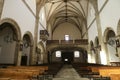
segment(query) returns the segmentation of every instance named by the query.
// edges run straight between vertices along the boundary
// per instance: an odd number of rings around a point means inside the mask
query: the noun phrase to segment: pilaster
[[[20,66],[21,64],[21,58],[23,49],[23,45],[22,41],[19,41],[18,44],[18,49],[17,62],[17,66]]]

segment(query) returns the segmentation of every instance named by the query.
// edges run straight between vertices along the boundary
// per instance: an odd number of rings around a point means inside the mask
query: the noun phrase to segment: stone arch
[[[4,4],[4,0],[0,0],[0,19],[2,14]]]
[[[8,18],[4,18],[6,19],[2,19],[0,22],[0,25],[4,24],[2,23],[7,23],[11,24],[13,29],[15,32],[17,36],[17,40],[20,41],[21,39],[21,31],[19,26],[15,20]]]
[[[105,44],[108,40],[108,35],[109,31],[113,31],[114,33],[114,31],[111,27],[107,27],[104,32],[104,39],[103,37],[104,41]]]
[[[33,46],[33,42],[34,42],[32,33],[28,31],[25,33],[25,34],[29,36],[30,40],[30,46]]]
[[[40,41],[37,46],[38,53],[37,58],[37,62],[41,64],[42,63],[44,63],[46,58],[45,57],[46,55],[45,54],[46,52],[44,44],[42,41]]]
[[[116,38],[115,40],[116,36],[115,31],[110,27],[106,28],[106,29],[104,33],[104,39],[105,47],[107,58],[108,64],[111,64],[111,62],[119,62],[119,57],[117,56],[118,54],[117,53],[117,49],[115,45],[113,44],[108,43],[111,41],[112,38],[112,42],[113,40],[115,44],[116,42],[115,43]]]
[[[10,55],[9,58],[6,59],[9,61],[5,61],[4,64],[12,64],[17,65],[18,63],[18,57],[19,59],[18,54],[20,50],[20,45],[19,45],[21,41],[21,33],[20,28],[16,21],[13,21],[15,20],[8,18],[4,18],[6,19],[2,19],[0,22],[0,26],[1,30],[4,30],[8,32],[6,33],[5,33],[1,36],[4,40],[4,42],[5,43],[1,44],[4,48],[5,45],[6,49],[5,51],[3,47],[3,51],[2,49],[3,52],[1,52],[6,54],[2,56],[2,58],[3,56],[5,60],[6,56],[5,55]]]
[[[65,59],[66,58],[68,59],[68,63],[75,62],[81,62],[86,63],[88,59],[87,53],[87,49],[83,47],[78,46],[80,47],[76,46],[77,47],[64,47],[54,46],[50,46],[49,49],[47,47],[48,53],[48,58],[49,56],[48,60],[49,58],[48,62],[51,63],[57,62],[60,63],[58,62],[62,63],[60,62],[64,63]],[[76,51],[81,52],[79,54],[80,56],[76,58],[74,55],[74,52]],[[60,51],[61,52],[60,57],[56,57],[56,51]],[[67,56],[68,56],[70,57],[66,57]],[[64,55],[65,54],[67,55]]]
[[[120,20],[118,21],[117,30],[117,35],[120,35]]]
[[[44,44],[41,40],[38,44],[38,48],[42,49],[41,50],[41,52],[45,52],[45,49]]]
[[[33,37],[31,33],[31,32],[28,31],[24,34],[23,39],[23,47],[22,54],[21,58],[22,56],[21,61],[21,65],[28,65],[32,64],[32,57],[33,43]],[[23,59],[23,58],[26,58],[24,62]]]

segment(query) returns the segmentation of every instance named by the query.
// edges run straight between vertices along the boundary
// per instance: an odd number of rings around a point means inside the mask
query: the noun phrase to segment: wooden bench
[[[98,66],[98,67],[93,66],[93,67],[91,66],[91,70],[92,70],[92,72],[98,72],[100,74],[100,76],[102,76],[102,77],[110,77],[111,78],[111,80],[118,80],[119,79],[120,80],[119,76],[120,77],[120,67],[117,66]],[[116,75],[118,75],[117,77]],[[118,78],[118,79],[117,79]]]
[[[99,69],[100,75],[103,76],[107,76],[111,78],[111,80],[118,80],[119,79],[120,80],[120,68],[115,68],[111,69],[113,68],[110,68],[106,69]]]
[[[112,80],[120,80],[120,74],[112,74],[110,75],[111,79]]]
[[[0,78],[0,80],[10,80],[10,78]]]
[[[9,66],[8,68],[12,69],[10,68],[14,69],[12,68],[19,70],[21,70],[22,72],[22,68],[24,72],[24,69],[26,71],[32,70],[31,71],[33,70],[34,72],[34,70],[39,71],[39,74],[43,74],[44,72],[48,70],[48,66],[26,66],[28,67],[24,66],[19,66],[13,67],[15,66]]]
[[[0,75],[1,78],[6,78],[4,77],[15,79],[28,79],[32,78],[33,74],[32,72],[23,72],[11,71],[3,71],[5,72],[1,72]]]
[[[110,80],[111,77],[111,80],[120,80],[120,67],[118,66],[113,66],[103,65],[89,64],[83,64],[83,67],[82,64],[78,63],[74,63],[73,66],[80,75],[82,74],[83,75],[86,77],[91,78],[94,80]],[[89,72],[84,72],[86,69],[86,71],[89,70]],[[99,75],[94,75],[94,74],[98,74]]]
[[[4,78],[5,79],[6,78],[10,78],[10,80],[13,79],[17,79],[15,80],[19,79],[23,79],[22,80],[26,79],[30,79],[34,76],[37,76],[44,73],[46,69],[47,71],[48,69],[48,67],[44,66],[46,67],[40,66],[29,66],[31,67],[23,66],[10,66],[7,68],[1,68],[0,71],[0,78]],[[2,79],[0,79],[0,80],[1,80]]]

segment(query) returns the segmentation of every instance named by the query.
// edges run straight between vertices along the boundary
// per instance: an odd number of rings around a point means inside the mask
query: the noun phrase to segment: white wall
[[[0,36],[0,45],[1,49],[0,56],[0,64],[3,64],[1,63],[6,64],[4,63],[9,64],[14,64],[15,50],[16,44],[17,43],[13,41],[12,43],[8,43],[4,41],[4,39],[5,35],[1,35],[3,36]]]
[[[33,34],[34,33],[34,27],[35,27],[35,18],[32,13],[29,10],[23,2],[22,0],[5,0],[5,2],[4,2],[3,13],[2,13],[2,17],[1,17],[3,19],[3,18],[10,18],[16,21],[17,23],[20,26],[21,32],[22,33],[22,37],[26,31],[30,31]],[[31,4],[33,5],[32,3],[33,1],[31,1],[31,3],[30,3],[30,1],[26,1],[29,2],[30,7],[34,7],[30,5]],[[33,10],[35,12],[35,10]]]
[[[39,20],[41,24],[42,24],[45,29],[46,27],[46,18],[45,9],[46,8],[42,7],[39,15],[40,19],[41,20]]]
[[[69,23],[62,23],[64,24],[60,24],[55,30],[53,34],[53,40],[64,40],[64,36],[67,35],[69,35],[71,40],[76,39],[81,39],[81,37],[80,32],[77,27]]]
[[[6,64],[14,64],[15,55],[16,49],[16,42],[12,40],[14,39],[12,39],[13,31],[9,28],[5,28],[5,29],[0,31],[0,45],[1,49],[0,56],[0,64],[3,64],[1,63]],[[9,26],[8,25],[8,27],[9,27]],[[9,36],[9,37],[8,38],[8,36]],[[9,41],[8,42],[8,40],[9,40]]]
[[[116,34],[117,32],[117,28],[118,22],[120,18],[120,8],[119,10],[120,7],[119,2],[120,4],[120,0],[108,0],[107,4],[105,6],[100,14],[101,25],[102,29],[102,35],[104,35],[105,30],[107,27],[111,27],[115,32]],[[96,22],[94,22],[88,31],[89,37],[89,41],[92,40],[94,41],[95,37],[96,35],[97,37],[97,27]],[[88,19],[87,20],[88,24],[87,25],[89,26],[91,22],[94,18],[95,15],[94,10],[92,6],[93,5],[89,5],[89,10],[87,10],[91,13],[88,14]],[[98,0],[98,5],[99,11],[105,2],[105,0]]]
[[[102,36],[104,36],[105,29],[108,27],[111,27],[115,32],[116,33],[117,33],[117,29],[119,18],[120,20],[120,8],[119,10],[120,6],[120,0],[108,0],[107,4],[105,6],[101,12],[100,13],[100,17],[102,32]],[[97,30],[97,26],[95,21],[91,26],[89,30],[88,31],[89,37],[89,41],[92,41],[90,40],[94,41],[95,39],[95,35],[96,37],[98,35]],[[119,61],[119,60],[115,55],[115,49],[110,48],[112,47],[107,46],[108,50],[109,57],[110,61]],[[106,0],[98,0],[98,6],[99,10],[98,8],[99,11],[103,5],[104,4]],[[88,23],[88,27],[91,21],[94,17],[95,16],[90,16],[90,14],[88,14],[88,21],[87,19]],[[92,15],[95,15],[93,12]],[[89,7],[91,7],[90,4]],[[104,61],[105,63],[105,60]]]
[[[97,29],[96,20],[92,25],[88,31],[88,37],[90,43],[91,39],[94,43],[96,36],[98,36],[98,32]]]
[[[120,6],[120,0],[108,0],[108,2],[104,9],[103,10],[100,14],[101,22],[102,29],[102,33],[104,33],[104,32],[107,27],[109,27],[114,28],[112,29],[116,32],[115,33],[117,32],[117,28],[118,22],[120,18],[120,8],[119,10]],[[99,4],[99,6],[100,6],[100,5]]]
[[[107,44],[109,56],[109,61],[112,62],[119,62],[120,61],[119,57],[116,56],[116,48],[112,46],[108,45]]]
[[[89,27],[95,17],[95,11],[92,5],[89,3],[88,10],[89,14],[88,12],[87,23],[88,28]]]
[[[100,10],[105,2],[107,0],[97,0],[98,2],[98,9],[100,12]]]
[[[25,0],[28,5],[29,5],[31,9],[34,13],[35,15],[36,13],[36,0]]]
[[[98,36],[97,28],[96,21],[92,22],[94,23],[91,22],[94,20],[95,16],[95,11],[92,5],[89,3],[89,7],[88,10],[89,12],[87,20],[87,27],[91,27],[88,29],[88,38],[90,43],[91,39],[93,41],[95,41],[95,37]],[[92,23],[92,25],[90,24]]]
[[[45,30],[47,26],[46,25],[46,21],[45,8],[43,6],[40,11],[39,17],[40,17],[39,21],[38,34],[38,43],[40,40],[40,30]]]

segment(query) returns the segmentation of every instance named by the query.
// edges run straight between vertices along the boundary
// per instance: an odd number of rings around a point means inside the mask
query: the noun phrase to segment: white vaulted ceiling
[[[89,0],[47,0],[45,6],[46,15],[47,23],[49,23],[52,27],[52,31],[53,33],[55,29],[61,24],[66,22],[70,23],[74,25],[78,28],[80,32],[82,32],[83,24],[86,24],[86,22],[88,11],[88,6]]]

